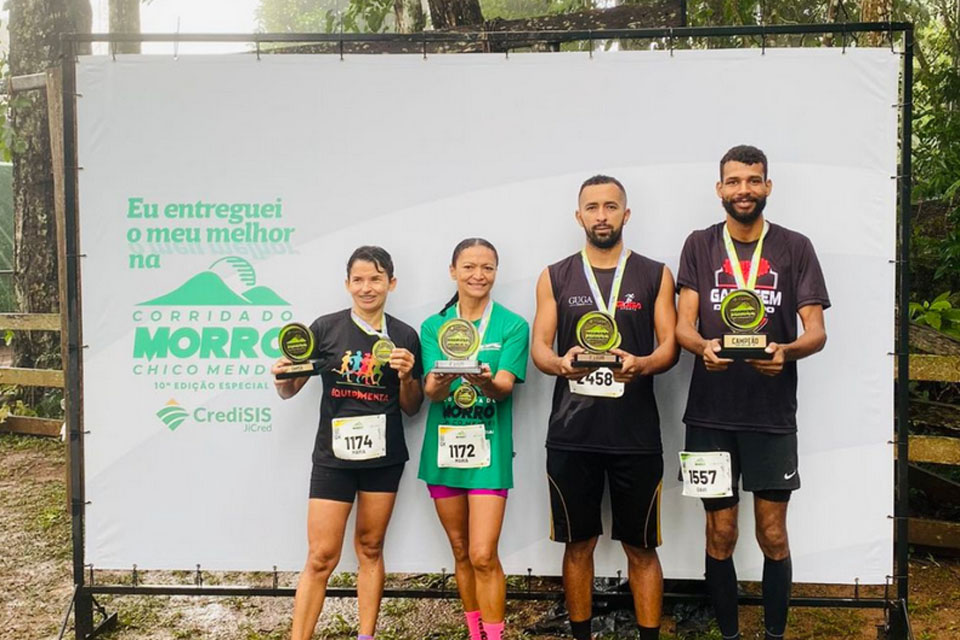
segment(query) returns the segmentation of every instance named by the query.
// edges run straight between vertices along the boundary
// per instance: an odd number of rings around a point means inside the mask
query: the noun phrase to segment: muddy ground
[[[57,638],[72,591],[69,519],[66,508],[64,445],[54,440],[0,434],[0,613],[0,638],[13,640]],[[117,629],[103,637],[115,640],[171,639],[250,640],[280,640],[287,638],[291,603],[289,598],[189,597],[103,597],[101,602],[107,610],[120,612]],[[960,639],[960,560],[915,554],[911,562],[911,619],[916,640]],[[457,601],[386,599],[383,604],[377,638],[381,640],[468,640]],[[838,609],[793,609],[787,637],[795,639],[875,639],[882,614],[877,611]],[[544,631],[556,609],[552,603],[508,603],[508,640],[555,640],[564,636]],[[329,599],[315,637],[330,640],[349,640],[356,635],[355,602],[351,599]],[[270,585],[273,577],[261,574],[204,574],[205,582]],[[744,606],[741,617],[745,640],[762,637],[759,609]],[[720,639],[717,629],[677,636],[673,618],[664,618],[662,638]],[[188,573],[152,573],[142,576],[144,582],[191,582]],[[801,595],[827,594],[849,596],[849,589],[803,585],[796,590]],[[98,581],[129,581],[129,574],[98,575]],[[634,637],[625,630],[603,633],[602,640]],[[280,585],[294,585],[296,574],[281,574]],[[395,583],[431,579],[427,577],[391,577]],[[350,585],[351,575],[334,576],[337,584]],[[747,591],[755,591],[758,585],[746,585]]]

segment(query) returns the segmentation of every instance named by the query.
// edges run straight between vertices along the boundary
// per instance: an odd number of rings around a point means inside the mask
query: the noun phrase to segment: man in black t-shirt
[[[605,481],[609,484],[613,519],[612,537],[621,542],[628,560],[628,574],[641,640],[653,640],[659,637],[662,594],[662,574],[656,550],[660,542],[659,512],[663,465],[658,412],[653,390],[653,375],[673,367],[680,352],[674,337],[675,317],[673,276],[665,265],[625,249],[620,234],[630,215],[622,184],[609,176],[594,176],[581,185],[575,217],[586,233],[585,249],[546,268],[539,278],[531,354],[536,365],[543,372],[557,377],[547,436],[547,468],[551,507],[551,539],[565,543],[563,578],[566,602],[575,640],[589,640],[592,610],[593,554],[601,529],[601,505]],[[577,344],[578,323],[587,313],[603,315],[617,325],[621,339],[609,351],[623,359],[621,368],[586,369],[573,366],[574,357],[585,350]]]
[[[736,574],[732,558],[738,534],[738,480],[742,474],[744,490],[753,492],[757,539],[765,558],[763,572],[763,605],[767,640],[779,640],[784,634],[792,580],[792,568],[786,528],[786,511],[791,492],[801,486],[797,462],[796,414],[797,360],[821,351],[826,341],[823,310],[830,306],[823,275],[811,242],[805,236],[764,220],[763,211],[773,183],[767,177],[767,160],[762,151],[751,146],[736,146],[722,158],[716,190],[726,212],[725,221],[690,234],[683,247],[677,281],[679,292],[677,338],[681,346],[696,356],[684,419],[686,426],[685,452],[707,453],[712,464],[730,465],[722,471],[732,479],[729,496],[703,498],[706,515],[706,583],[724,639],[739,639]],[[733,333],[720,317],[723,299],[740,288],[755,292],[765,312],[757,331],[767,335],[766,358],[740,359],[720,358],[720,336]],[[700,480],[695,470],[684,483]],[[804,328],[798,338],[797,315]]]

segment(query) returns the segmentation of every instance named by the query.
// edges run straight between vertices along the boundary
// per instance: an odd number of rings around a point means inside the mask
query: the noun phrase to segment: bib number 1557
[[[704,498],[732,497],[732,470],[730,453],[725,451],[693,452],[679,452],[684,496]]]

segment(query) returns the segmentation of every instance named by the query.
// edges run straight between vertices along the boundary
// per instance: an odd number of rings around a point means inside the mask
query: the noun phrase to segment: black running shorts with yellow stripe
[[[601,507],[605,482],[609,483],[612,514],[612,538],[632,546],[642,548],[655,548],[661,544],[660,525],[660,499],[662,486],[663,462],[661,454],[615,454],[547,449],[547,469],[551,508],[551,539],[560,542],[574,542],[583,541],[602,534]]]

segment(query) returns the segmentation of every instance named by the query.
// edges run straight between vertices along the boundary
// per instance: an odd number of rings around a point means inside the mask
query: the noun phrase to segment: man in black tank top
[[[676,316],[672,275],[665,265],[624,249],[621,232],[630,215],[623,186],[615,178],[594,175],[581,186],[575,218],[584,229],[587,241],[584,250],[548,267],[539,278],[531,354],[539,370],[557,377],[547,436],[547,470],[551,504],[551,538],[566,545],[563,564],[565,598],[575,640],[590,640],[594,549],[602,530],[600,509],[605,479],[609,480],[613,520],[612,538],[622,542],[628,561],[628,573],[641,640],[658,639],[662,602],[662,573],[655,548],[660,544],[659,515],[663,466],[658,413],[653,391],[653,375],[669,369],[677,362],[678,348],[674,335]],[[588,369],[573,366],[574,356],[584,352],[576,337],[578,322],[586,313],[599,311],[614,317],[622,340],[611,351],[623,360],[619,368]]]
[[[738,535],[738,479],[742,476],[744,490],[753,492],[757,539],[765,558],[763,572],[763,605],[767,640],[780,640],[785,630],[793,574],[785,520],[790,493],[801,485],[797,463],[796,413],[797,361],[821,350],[826,340],[823,310],[831,306],[820,267],[809,238],[766,221],[762,214],[773,183],[767,178],[767,160],[762,151],[750,146],[733,147],[721,160],[717,192],[727,213],[725,221],[689,234],[681,254],[678,276],[679,298],[677,338],[681,346],[696,356],[684,420],[686,428],[685,458],[698,458],[702,467],[682,472],[684,483],[701,485],[692,490],[704,496],[703,463],[709,459],[719,466],[714,476],[731,477],[731,482],[702,501],[707,512],[705,578],[723,638],[730,640],[739,638],[737,580],[732,556]],[[720,335],[733,333],[721,319],[722,302],[737,289],[748,289],[758,295],[765,310],[760,330],[768,336],[767,359],[720,359]],[[803,335],[797,336],[797,315],[803,324]]]

